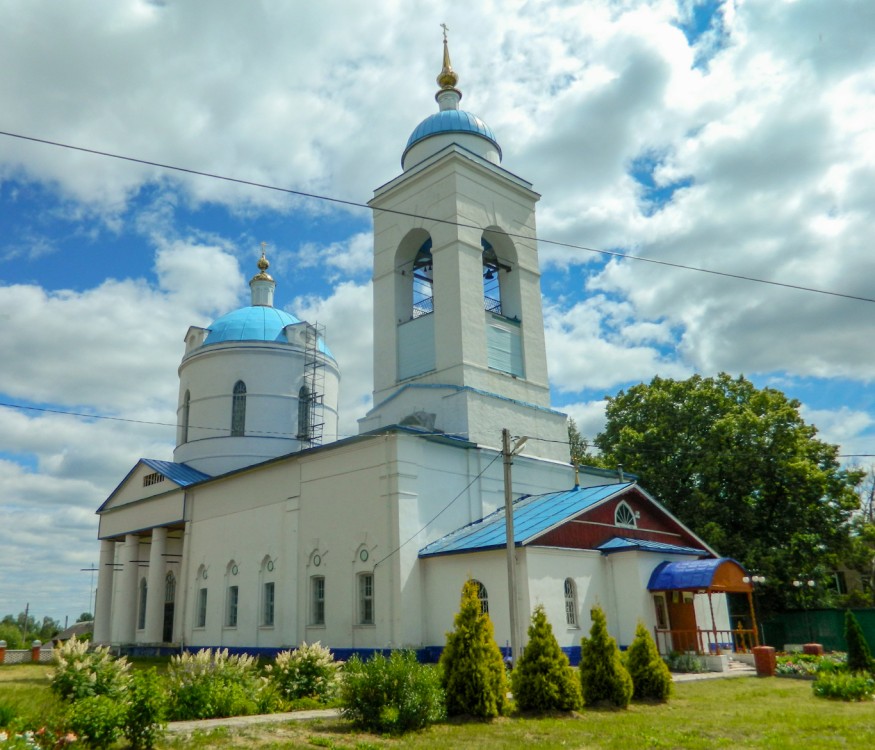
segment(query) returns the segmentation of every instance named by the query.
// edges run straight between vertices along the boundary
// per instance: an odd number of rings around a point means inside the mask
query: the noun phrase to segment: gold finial
[[[273,278],[266,272],[270,265],[266,257],[265,251],[267,246],[267,242],[261,242],[262,255],[261,256],[257,263],[259,269],[259,273],[252,280],[262,280],[273,281]]]
[[[437,78],[437,82],[442,90],[454,89],[458,81],[458,75],[452,68],[448,47],[447,37],[448,27],[445,23],[441,24],[443,31],[443,66]]]

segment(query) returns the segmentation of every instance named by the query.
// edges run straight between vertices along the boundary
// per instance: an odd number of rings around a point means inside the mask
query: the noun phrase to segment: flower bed
[[[821,672],[831,672],[845,668],[848,656],[842,652],[831,652],[820,656],[800,653],[778,654],[776,661],[776,676],[813,679]]]

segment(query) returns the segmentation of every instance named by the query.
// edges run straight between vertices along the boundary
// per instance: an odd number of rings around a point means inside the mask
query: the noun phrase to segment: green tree
[[[518,708],[525,711],[570,711],[580,709],[582,702],[580,688],[566,656],[559,646],[542,605],[538,605],[534,610],[528,632],[528,642],[511,676],[513,694]]]
[[[655,643],[643,622],[639,621],[636,630],[635,637],[626,654],[626,666],[633,681],[633,698],[637,700],[655,700],[664,701],[668,699],[671,693],[672,685],[672,678],[668,667],[659,654]]]
[[[656,377],[607,399],[605,430],[594,439],[607,465],[620,465],[639,476],[641,484],[712,547],[766,576],[767,584],[760,601],[768,610],[789,604],[787,582],[803,573],[816,578],[834,568],[849,539],[849,522],[860,501],[855,491],[863,472],[839,466],[838,447],[817,439],[817,428],[801,419],[799,402],[772,388],[758,389],[743,377],[733,378],[724,373],[714,378],[694,376],[684,382]]]
[[[494,639],[494,627],[487,613],[481,611],[477,582],[470,579],[463,586],[460,608],[454,619],[454,630],[447,634],[447,642],[440,659],[442,670],[442,686],[446,694],[448,715],[469,715],[485,718],[493,718],[502,714],[505,708],[507,687],[504,663],[499,649]]]
[[[859,622],[851,611],[847,609],[845,617],[844,635],[848,646],[847,664],[849,672],[872,672],[874,663],[872,657],[871,652]]]
[[[615,640],[609,635],[605,615],[602,609],[596,605],[591,612],[592,624],[589,638],[584,637],[581,642],[581,659],[579,670],[583,701],[586,706],[593,706],[607,703],[622,708],[627,708],[633,692],[632,679],[624,666]]]
[[[77,618],[76,623],[85,622],[90,622],[94,620],[92,612],[84,612]]]
[[[6,641],[7,648],[11,650],[24,648],[24,639],[20,629],[17,624],[4,621],[0,625],[0,640]]]

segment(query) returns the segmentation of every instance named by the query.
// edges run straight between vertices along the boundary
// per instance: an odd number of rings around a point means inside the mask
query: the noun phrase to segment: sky
[[[141,457],[171,459],[180,362],[185,332],[248,302],[248,282],[265,241],[279,307],[321,326],[342,370],[341,434],[355,434],[372,392],[371,215],[364,205],[378,187],[399,174],[401,153],[414,126],[434,112],[444,22],[463,103],[491,126],[504,152],[503,167],[532,182],[537,192],[543,298],[553,405],[573,418],[590,440],[604,426],[604,397],[654,377],[742,375],[800,400],[804,417],[852,463],[869,466],[875,453],[875,253],[875,4],[868,0],[622,0],[427,2],[416,0],[322,0],[317,3],[223,0],[0,0],[0,467],[0,616],[24,611],[71,622],[92,607],[98,546],[96,509]]]

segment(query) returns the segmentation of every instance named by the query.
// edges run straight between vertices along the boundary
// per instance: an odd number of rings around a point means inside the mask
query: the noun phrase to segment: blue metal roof
[[[606,555],[622,551],[637,550],[651,552],[670,554],[699,555],[706,555],[710,553],[703,549],[675,545],[653,541],[622,537],[615,537],[596,548]]]
[[[220,317],[208,327],[209,333],[204,342],[204,346],[231,341],[274,341],[286,343],[287,340],[283,331],[286,326],[300,324],[300,320],[283,310],[268,306],[246,306]],[[320,337],[319,349],[325,356],[334,357]]]
[[[581,488],[532,496],[523,496],[514,502],[514,541],[516,545],[525,544],[567,519],[575,516],[598,503],[631,487],[635,483],[616,483],[608,485]],[[487,550],[506,546],[505,512],[503,507],[486,517],[450,533],[422,548],[419,553],[420,557]]]
[[[695,589],[710,589],[715,574],[718,568],[725,563],[733,563],[743,570],[737,562],[729,558],[713,558],[708,559],[673,562],[663,562],[654,569],[648,584],[648,590],[657,591]]]
[[[501,157],[501,149],[491,128],[484,121],[472,114],[461,110],[449,109],[440,111],[424,119],[413,131],[404,150],[404,155],[417,143],[429,137],[444,133],[468,133],[485,138],[495,146]]]
[[[210,475],[201,472],[185,464],[144,458],[140,461],[180,486],[185,487],[210,478]]]

